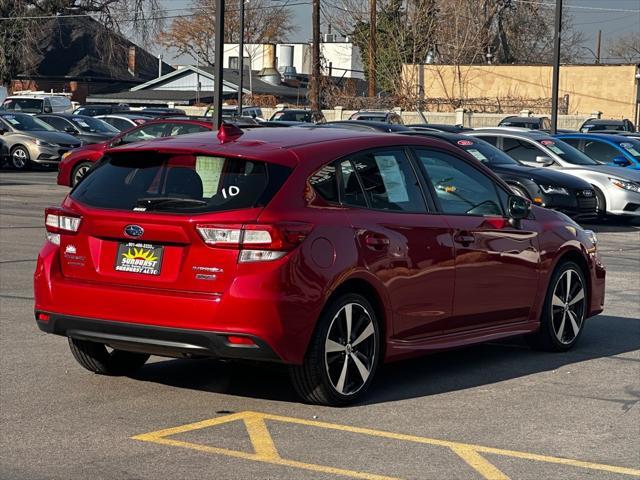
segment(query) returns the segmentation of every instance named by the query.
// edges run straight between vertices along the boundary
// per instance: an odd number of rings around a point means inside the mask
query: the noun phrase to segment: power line
[[[640,14],[640,9],[633,10],[631,9],[606,8],[604,7],[595,7],[576,5],[566,4],[562,7],[569,9],[585,10],[603,12],[636,13]],[[520,3],[533,4],[543,6],[550,8],[555,8],[555,3],[551,3],[547,2],[532,0],[511,0],[516,3]]]

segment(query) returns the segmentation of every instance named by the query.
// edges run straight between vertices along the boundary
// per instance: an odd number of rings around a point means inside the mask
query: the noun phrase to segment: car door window
[[[39,118],[53,127],[57,130],[63,132],[69,127],[73,128],[70,122],[69,122],[64,119],[57,117],[37,117]],[[74,127],[74,131],[76,130]]]
[[[121,131],[127,130],[133,126],[131,123],[126,120],[118,118],[105,118],[101,119],[103,120],[110,124],[116,128]]]
[[[162,136],[165,130],[166,124],[162,123],[160,124],[156,124],[148,125],[133,131],[129,133],[123,137],[122,143],[132,143],[140,141],[148,140]]]
[[[359,154],[350,158],[350,165],[346,162],[341,163],[343,202],[352,205],[357,204],[361,206],[363,196],[367,207],[379,210],[387,210],[409,212],[426,212],[426,205],[423,198],[416,175],[406,155],[403,150],[379,150]]]
[[[170,125],[168,131],[167,136],[172,136],[203,132],[210,130],[203,126],[195,124],[188,124],[174,124]]]
[[[583,148],[580,148],[580,141],[579,139],[571,138],[562,138],[562,141],[568,144],[577,149],[584,150]]]
[[[487,142],[494,146],[495,147],[497,147],[498,139],[497,137],[493,136],[481,136],[477,137],[480,138],[486,142]]]
[[[503,145],[502,150],[513,158],[519,161],[536,162],[536,156],[547,156],[544,152],[534,145],[525,141],[513,138],[503,137]]]
[[[586,155],[595,160],[602,161],[607,163],[612,162],[615,157],[622,155],[616,148],[610,145],[603,142],[587,140],[585,143],[584,150],[583,150]]]
[[[493,180],[463,160],[446,153],[422,149],[417,149],[416,154],[432,185],[443,213],[455,215],[471,215],[475,216],[492,215],[504,215],[498,190]]]

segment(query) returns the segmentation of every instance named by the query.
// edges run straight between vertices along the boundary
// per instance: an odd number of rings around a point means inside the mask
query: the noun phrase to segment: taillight
[[[197,225],[197,230],[205,243],[216,247],[235,248],[240,249],[238,260],[239,263],[268,261],[275,260],[283,256],[302,242],[312,229],[312,225],[298,222],[290,222],[271,225],[256,224],[234,225]]]
[[[75,214],[59,208],[52,208],[54,207],[45,209],[45,223],[47,240],[54,244],[59,245],[60,243],[60,234],[75,234],[79,229],[82,220],[81,216]]]

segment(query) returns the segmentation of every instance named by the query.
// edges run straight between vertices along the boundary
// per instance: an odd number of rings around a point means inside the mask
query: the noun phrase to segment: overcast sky
[[[595,50],[597,31],[602,29],[602,44],[601,55],[604,59],[608,56],[607,44],[620,35],[626,33],[640,31],[640,13],[625,12],[619,10],[640,10],[640,0],[564,0],[564,11],[572,15],[575,28],[583,33],[585,38],[584,47],[584,56],[581,60],[585,62],[593,61],[593,56],[587,49]],[[292,4],[305,4],[292,7],[298,27],[298,31],[290,36],[289,42],[304,42],[309,41],[311,34],[311,0],[288,0]],[[193,4],[191,0],[160,0],[170,16],[191,13],[189,9]],[[177,58],[170,52],[163,52],[166,61],[173,63],[189,63],[187,58]],[[227,6],[235,5],[239,0],[227,0]],[[545,3],[553,4],[555,0],[545,0]],[[322,30],[326,31],[327,25],[323,23]],[[276,3],[286,2],[287,0],[280,0]],[[160,52],[156,49],[155,54]]]

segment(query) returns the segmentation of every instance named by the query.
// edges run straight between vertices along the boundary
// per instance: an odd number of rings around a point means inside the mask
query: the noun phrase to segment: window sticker
[[[635,149],[634,145],[632,143],[624,142],[626,143],[621,143],[620,146],[626,150],[634,156],[639,157],[640,157],[640,153],[639,151]]]
[[[549,149],[556,154],[561,155],[563,155],[565,152],[557,146],[556,145],[554,141],[550,140],[543,140],[539,142],[545,146]]]
[[[218,188],[225,160],[225,158],[204,156],[196,156],[196,172],[201,178],[203,185],[203,198],[213,197],[218,192]]]
[[[13,125],[20,125],[20,122],[13,116],[4,116],[3,119],[7,121]]]
[[[478,160],[482,162],[486,162],[488,160],[486,156],[483,155],[479,150],[475,149],[467,149],[466,151],[472,155]]]
[[[395,203],[406,202],[409,200],[407,190],[402,172],[395,156],[391,155],[375,155],[374,157],[380,171],[382,179],[386,189],[388,198],[389,201]]]
[[[473,142],[469,140],[461,140],[457,141],[457,144],[461,146],[472,146],[473,144]]]
[[[75,123],[76,123],[82,127],[85,128],[90,128],[90,125],[84,120],[80,118],[76,117],[73,118],[73,119]]]

